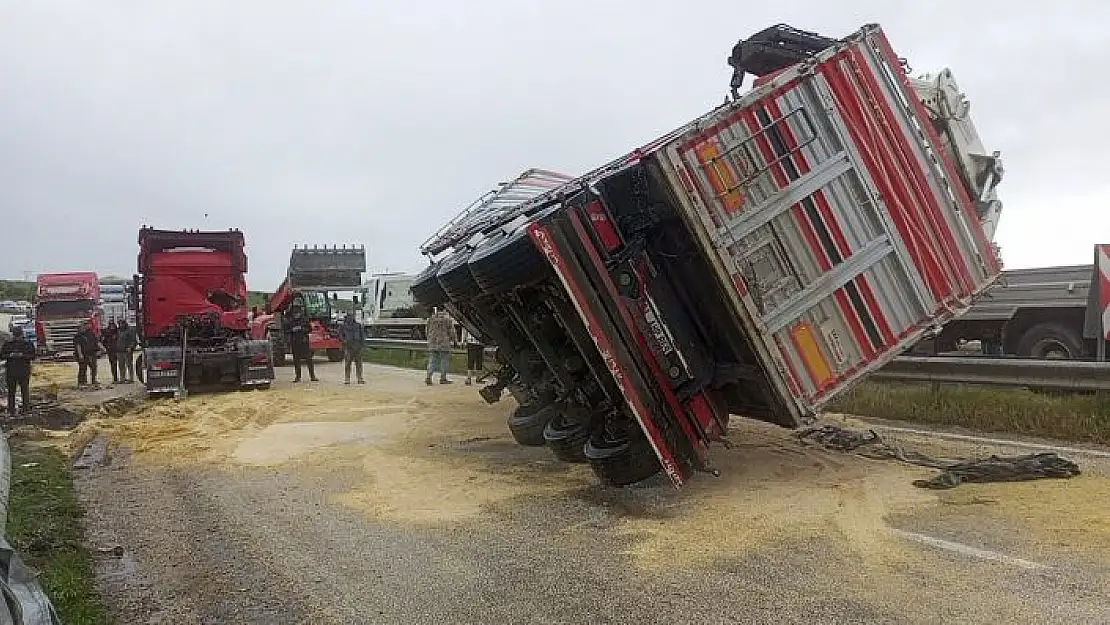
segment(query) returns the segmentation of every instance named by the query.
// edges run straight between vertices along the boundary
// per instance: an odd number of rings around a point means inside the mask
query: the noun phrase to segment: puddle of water
[[[295,422],[272,424],[260,430],[251,437],[240,442],[231,457],[240,463],[258,465],[270,465],[283,463],[317,449],[346,443],[378,441],[381,437],[379,429],[366,422]]]

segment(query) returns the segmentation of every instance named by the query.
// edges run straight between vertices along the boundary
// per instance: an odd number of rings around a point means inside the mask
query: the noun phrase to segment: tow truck
[[[366,271],[365,250],[362,246],[305,246],[292,249],[286,276],[276,291],[268,300],[263,313],[254,317],[251,323],[251,335],[257,339],[267,339],[272,343],[274,363],[279,366],[285,364],[289,350],[283,330],[282,315],[295,300],[301,299],[310,322],[310,349],[314,352],[323,351],[331,362],[342,361],[342,345],[338,331],[338,292],[356,291],[360,286],[362,273]]]

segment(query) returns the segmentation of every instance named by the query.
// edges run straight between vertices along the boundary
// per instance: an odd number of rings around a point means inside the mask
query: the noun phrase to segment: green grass
[[[1110,399],[1091,394],[1044,394],[1021,389],[1005,389],[972,386],[871,382],[865,382],[832,403],[826,410],[871,417],[968,428],[975,431],[1027,435],[1101,444],[1110,444]]]
[[[111,623],[107,610],[96,589],[94,579],[94,565],[91,555],[83,545],[82,508],[77,498],[67,459],[56,450],[33,447],[12,442],[13,472],[9,499],[8,538],[27,564],[42,573],[38,579],[66,625],[97,625]]]
[[[398,349],[366,348],[363,352],[363,362],[422,370],[426,370],[427,364],[427,352],[423,350],[411,349]],[[449,372],[456,375],[466,375],[466,355],[451,353],[448,368]]]

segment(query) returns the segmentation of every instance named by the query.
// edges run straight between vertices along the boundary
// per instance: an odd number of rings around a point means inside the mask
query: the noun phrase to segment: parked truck
[[[481,393],[491,403],[508,390],[519,402],[507,425],[520,444],[548,446],[561,461],[587,462],[604,483],[632,484],[662,471],[679,487],[697,471],[715,472],[708,447],[724,439],[731,414],[796,428],[841,393],[918,341],[926,331],[959,315],[999,276],[1000,263],[989,235],[1001,207],[995,192],[1002,171],[999,156],[950,137],[973,130],[966,105],[939,116],[929,105],[936,79],[911,80],[880,27],[872,24],[841,40],[778,25],[756,34],[733,49],[734,89],[751,73],[759,78],[748,92],[596,170],[506,207],[470,209],[422,247],[432,264],[413,285],[413,293],[424,306],[445,306],[476,335],[497,348],[498,372]]]
[[[100,282],[100,289],[101,298],[100,302],[102,321],[106,324],[111,321],[126,321],[130,324],[134,324],[134,312],[129,306],[131,285],[129,281],[121,282]]]
[[[944,325],[914,348],[916,354],[935,354],[955,351],[967,342],[978,341],[983,355],[1006,356],[1039,359],[1092,359],[1097,353],[1096,333],[1085,331],[1085,318],[1089,304],[1089,289],[1095,270],[1094,264],[1044,267],[1003,271],[997,284],[978,297],[966,313]]]
[[[283,315],[294,301],[301,300],[310,322],[309,342],[312,353],[324,352],[330,362],[342,361],[342,344],[339,334],[337,292],[354,292],[360,287],[362,274],[365,270],[365,251],[363,247],[316,246],[310,249],[306,246],[292,249],[286,277],[268,301],[263,314],[255,316],[251,323],[252,336],[259,339],[267,338],[273,345],[274,360],[277,365],[284,365],[289,349],[283,329]]]
[[[424,339],[424,328],[427,316],[412,296],[410,289],[416,275],[399,272],[372,274],[368,280],[360,286],[359,291],[363,302],[360,310],[361,320],[367,331],[368,336],[376,338],[409,339],[418,340]]]
[[[410,290],[417,276],[413,274],[399,273],[373,274],[360,288],[359,293],[362,299],[361,320],[369,337],[408,340],[425,340],[427,319],[430,311],[417,303]],[[462,341],[462,327],[456,323],[457,340]]]
[[[136,311],[142,351],[137,367],[149,395],[171,393],[181,388],[209,387],[268,388],[274,378],[270,341],[251,338],[247,318],[246,256],[244,235],[239,231],[158,230],[144,226],[139,232],[138,274],[134,276],[132,305]]]
[[[95,332],[99,332],[101,322],[99,306],[100,294],[98,276],[93,272],[68,272],[64,273],[46,273],[37,275],[34,308],[35,330],[37,337],[37,348],[41,355],[49,357],[71,357],[73,353],[73,339],[82,324],[88,322]]]

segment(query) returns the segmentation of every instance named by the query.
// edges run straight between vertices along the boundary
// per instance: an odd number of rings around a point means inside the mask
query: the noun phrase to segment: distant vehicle
[[[8,328],[9,333],[13,334],[17,328],[22,330],[23,336],[28,340],[37,348],[37,339],[34,327],[34,322],[30,317],[21,314],[12,317],[9,323]]]
[[[99,281],[96,272],[70,272],[39,274],[36,281],[36,301],[34,314],[39,353],[53,356],[63,356],[72,354],[72,342],[81,324],[87,321],[92,325],[94,332],[99,333],[100,325],[99,303],[100,299]]]
[[[130,324],[134,323],[135,316],[134,311],[129,305],[130,294],[133,284],[129,281],[122,284],[111,284],[101,283],[101,308],[104,323],[125,320]]]

